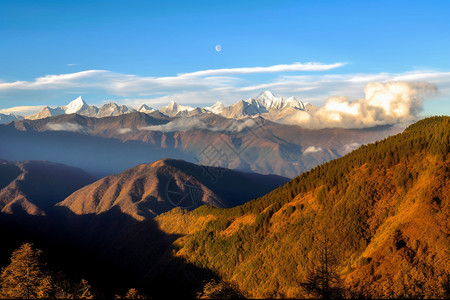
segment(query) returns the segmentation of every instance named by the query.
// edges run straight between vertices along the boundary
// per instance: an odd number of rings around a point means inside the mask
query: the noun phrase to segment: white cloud
[[[4,114],[13,113],[11,114],[24,115],[30,115],[36,113],[46,106],[42,105],[40,106],[19,106],[6,109],[2,109],[1,108],[0,113]]]
[[[343,153],[345,154],[350,152],[360,147],[361,145],[359,143],[355,142],[347,144],[346,143],[343,147]]]
[[[118,134],[125,134],[133,131],[132,130],[131,128],[120,128],[117,130]]]
[[[254,67],[232,68],[215,69],[209,70],[204,70],[195,72],[180,74],[180,76],[187,77],[196,76],[194,77],[203,76],[221,75],[234,74],[242,74],[265,73],[287,72],[294,71],[324,71],[333,69],[338,68],[345,65],[346,63],[323,64],[321,63],[294,63],[292,64],[285,64],[275,65],[267,67]]]
[[[312,146],[310,146],[306,148],[303,152],[303,154],[314,153],[320,152],[324,150],[320,147]]]
[[[82,125],[71,123],[47,123],[46,125],[46,129],[50,131],[62,131],[77,132],[81,132],[85,130],[85,129]]]
[[[296,114],[289,116],[280,122],[288,124],[294,124],[312,128],[326,128],[334,127],[353,128],[370,127],[378,125],[405,123],[411,122],[417,119],[419,113],[422,109],[422,99],[436,93],[436,87],[431,84],[423,82],[389,82],[385,83],[377,82],[367,83],[364,89],[365,97],[351,102],[347,97],[330,97],[327,101],[324,106],[313,112],[308,112],[300,111]]]
[[[253,119],[247,119],[243,121],[238,120],[234,120],[226,127],[225,131],[236,133],[238,133],[246,129],[249,130],[253,129],[252,128],[257,126],[259,124]]]
[[[214,128],[211,128],[205,123],[195,118],[178,118],[173,121],[166,124],[161,125],[157,125],[142,127],[138,128],[141,130],[154,131],[169,132],[173,132],[177,131],[184,132],[192,130],[210,130]]]

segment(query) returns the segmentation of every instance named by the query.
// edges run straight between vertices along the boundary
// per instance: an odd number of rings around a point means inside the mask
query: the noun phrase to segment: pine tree
[[[144,299],[144,298],[138,290],[134,288],[130,288],[125,296],[125,299]]]
[[[25,299],[40,298],[48,298],[51,290],[51,277],[45,274],[42,269],[42,265],[39,259],[42,250],[35,249],[33,245],[29,243],[24,243],[22,246],[14,251],[11,256],[11,263],[1,271],[0,280],[1,286],[0,293],[2,297],[9,298],[21,298]]]
[[[91,287],[87,280],[83,279],[81,279],[79,286],[77,298],[84,299],[92,299],[94,298],[92,293],[91,291]]]

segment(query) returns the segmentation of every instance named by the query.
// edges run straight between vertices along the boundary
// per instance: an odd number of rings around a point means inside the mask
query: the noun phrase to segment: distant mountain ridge
[[[116,116],[136,111],[135,109],[131,109],[124,105],[120,106],[113,102],[105,104],[99,108],[95,106],[89,106],[80,96],[65,106],[60,106],[55,108],[51,108],[47,106],[37,113],[29,116],[25,116],[25,119],[36,120],[60,115],[65,114],[77,114],[92,117],[100,118],[110,116]]]
[[[209,107],[193,107],[179,104],[173,101],[167,105],[157,110],[145,104],[141,104],[137,109],[131,108],[125,105],[119,105],[113,102],[107,103],[100,107],[89,105],[85,102],[81,96],[75,99],[65,106],[60,106],[53,108],[47,106],[35,114],[23,117],[26,119],[35,120],[66,114],[77,114],[85,116],[99,118],[111,116],[116,116],[137,111],[139,112],[150,113],[157,111],[169,117],[189,117],[199,115],[206,113],[213,113],[227,118],[240,119],[247,117],[253,117],[260,116],[266,119],[277,122],[298,111],[309,111],[317,108],[307,103],[306,104],[294,97],[290,97],[286,99],[282,97],[276,97],[271,91],[264,91],[256,97],[245,100],[241,100],[231,105],[226,106],[220,101]],[[6,123],[12,121],[21,119],[16,115],[15,118],[8,118],[0,116],[0,123]]]
[[[22,116],[13,114],[12,113],[4,114],[0,113],[0,124],[8,123],[10,122],[22,120],[25,119]]]

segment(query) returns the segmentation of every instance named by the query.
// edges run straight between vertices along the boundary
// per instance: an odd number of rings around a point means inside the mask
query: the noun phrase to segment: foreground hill
[[[92,182],[93,177],[80,169],[59,164],[42,161],[11,162],[0,160],[0,208],[1,212],[10,214],[17,213],[24,213],[34,215],[45,215],[46,211],[58,202],[62,200],[76,190]]]
[[[160,215],[156,219],[161,229],[168,234],[183,235],[175,242],[176,256],[198,267],[214,271],[226,280],[235,282],[250,297],[302,297],[307,296],[298,283],[305,279],[307,268],[317,263],[319,252],[325,238],[330,241],[329,250],[337,260],[337,270],[346,289],[358,295],[373,297],[443,297],[445,274],[450,268],[450,117],[434,117],[422,120],[410,126],[402,133],[379,142],[362,147],[344,157],[319,166],[266,195],[244,205],[226,210],[205,206],[189,212],[179,209]]]
[[[287,178],[274,175],[263,175],[239,172],[221,168],[200,166],[180,160],[165,159],[149,164],[139,165],[116,175],[112,175],[101,179],[75,192],[57,206],[66,207],[76,214],[98,214],[106,212],[114,208],[119,208],[124,213],[138,220],[149,218],[170,210],[175,207],[181,207],[191,209],[207,204],[219,207],[235,207],[260,196],[287,182]]]

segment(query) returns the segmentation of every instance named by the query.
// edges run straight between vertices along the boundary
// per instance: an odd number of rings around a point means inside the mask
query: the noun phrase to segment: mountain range
[[[107,103],[100,107],[89,105],[83,100],[81,96],[72,101],[67,106],[60,106],[53,108],[46,106],[40,111],[32,115],[24,116],[23,118],[27,119],[34,120],[66,114],[71,114],[75,113],[80,115],[99,118],[111,116],[116,116],[129,113],[136,111],[146,113],[151,113],[157,111],[169,117],[186,117],[198,115],[205,113],[211,113],[230,118],[238,119],[251,116],[261,116],[269,120],[276,121],[280,121],[299,110],[308,111],[318,109],[309,103],[305,104],[294,97],[290,97],[286,99],[274,96],[271,91],[266,91],[254,98],[250,98],[246,100],[241,100],[234,104],[227,106],[219,102],[209,107],[192,107],[179,104],[173,101],[167,105],[157,110],[143,103],[136,109],[123,105],[120,106],[113,102]],[[0,123],[7,123],[13,121],[22,119],[22,117],[9,114],[11,115],[0,115]]]

